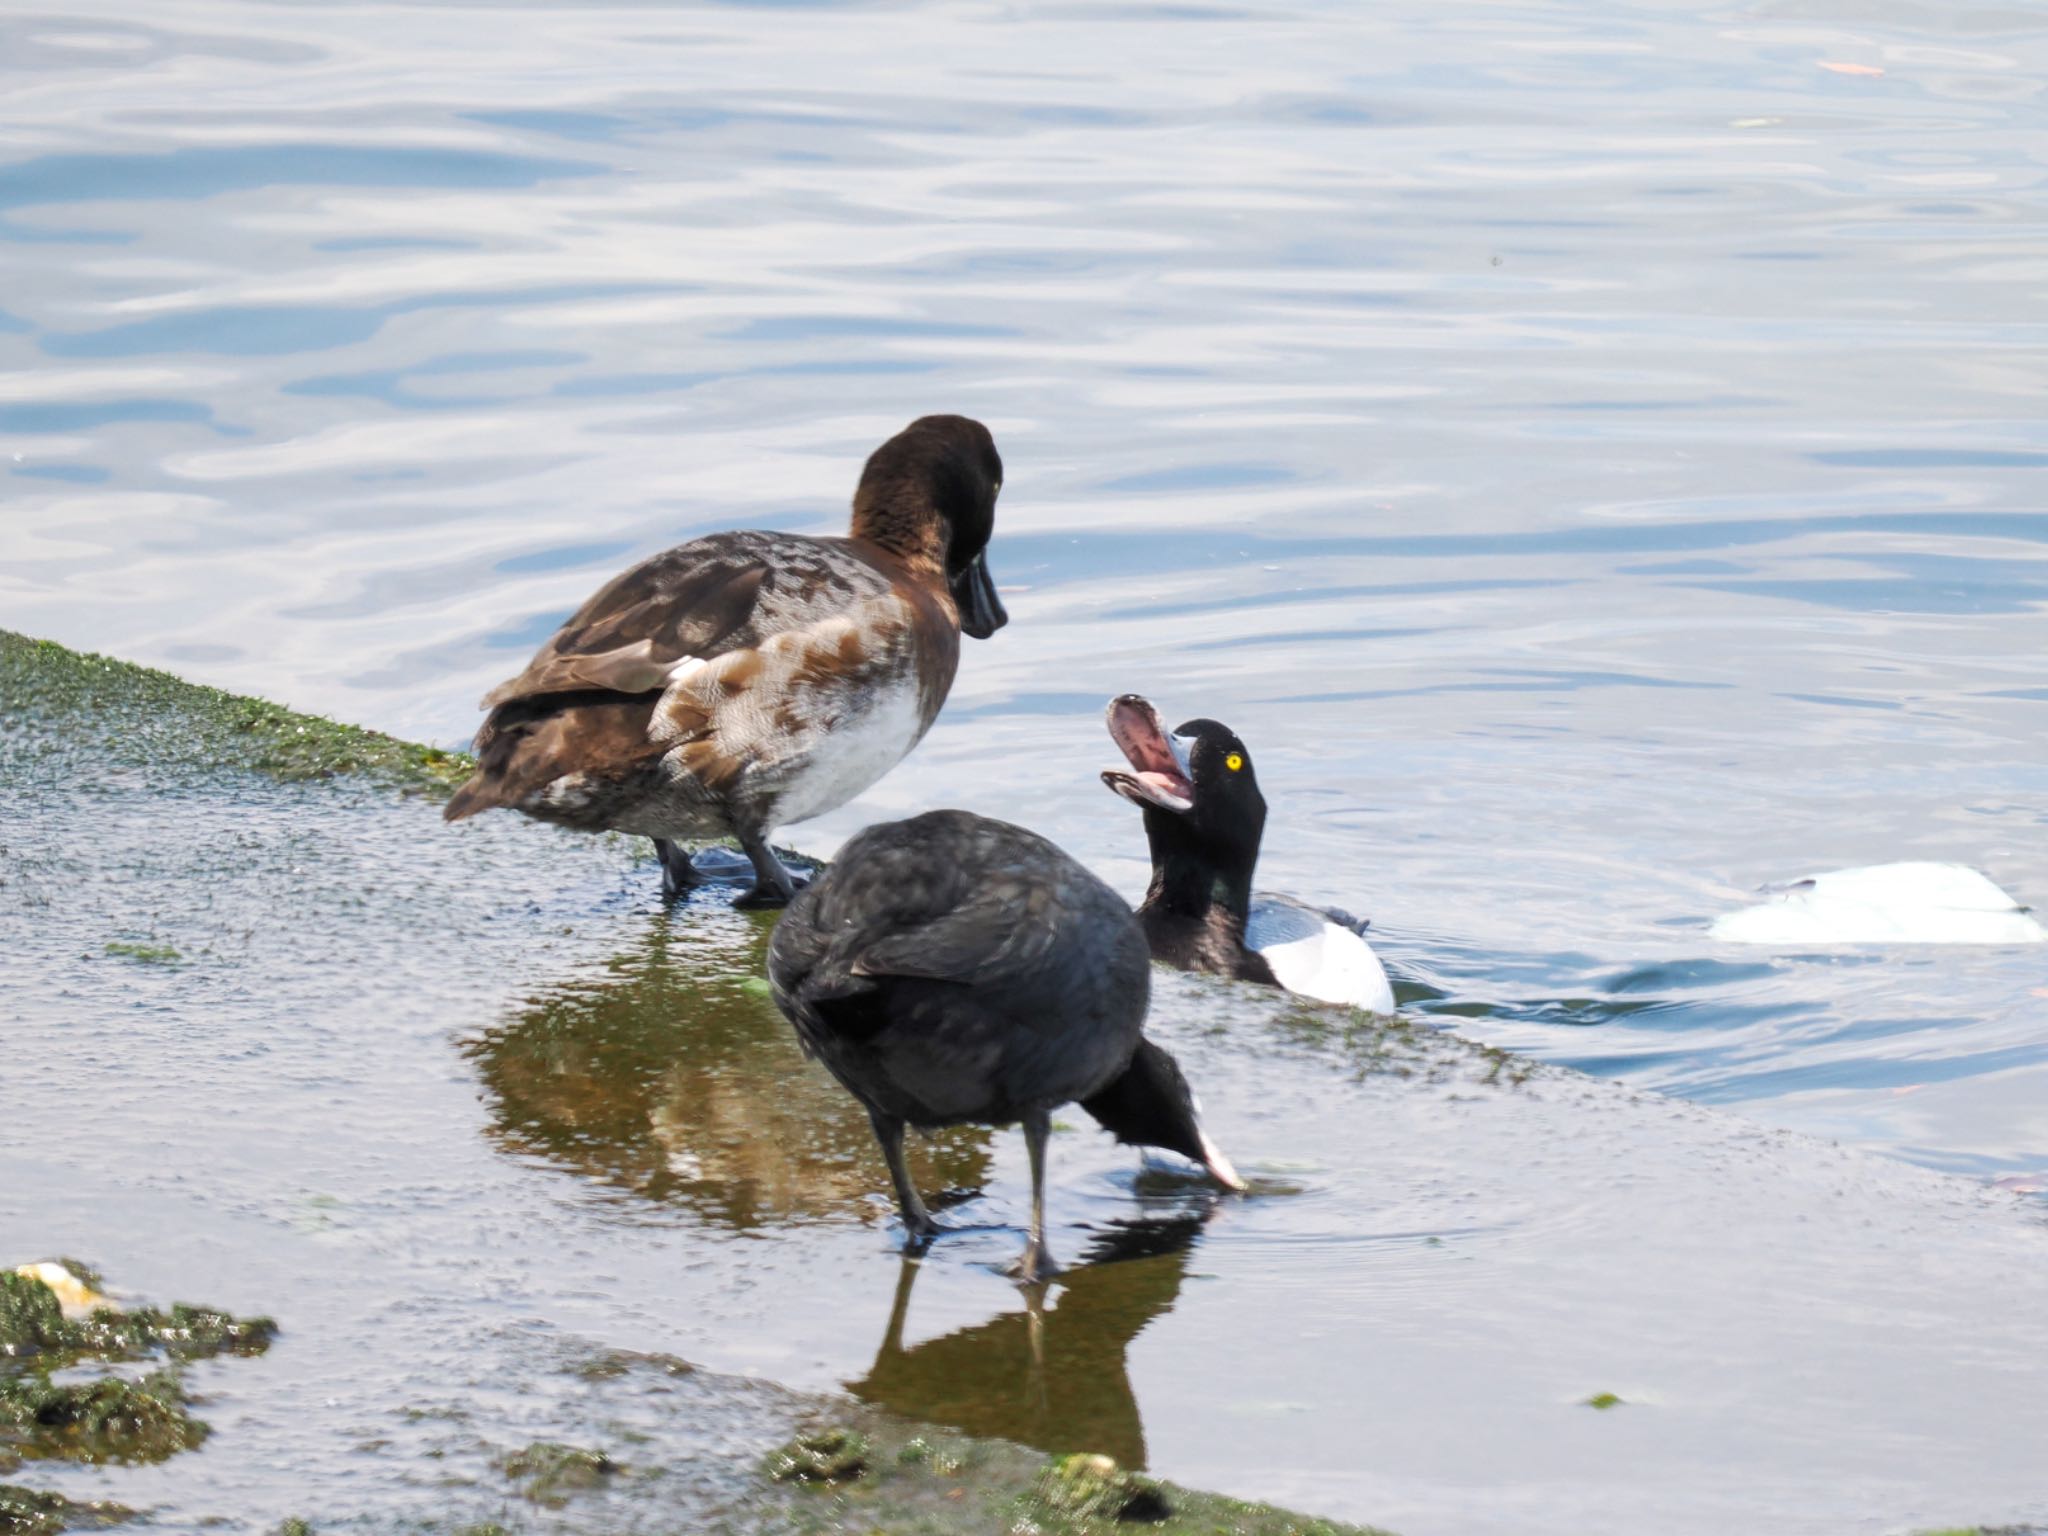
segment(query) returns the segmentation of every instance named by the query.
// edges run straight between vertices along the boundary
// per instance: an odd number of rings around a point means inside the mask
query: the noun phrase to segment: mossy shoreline
[[[0,729],[18,730],[62,720],[89,720],[112,758],[158,764],[170,761],[257,772],[289,783],[353,775],[403,791],[444,798],[472,772],[474,761],[467,753],[427,746],[180,679],[173,674],[0,629]]]

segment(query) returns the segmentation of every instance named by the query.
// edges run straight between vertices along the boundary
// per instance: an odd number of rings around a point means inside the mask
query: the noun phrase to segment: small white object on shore
[[[54,1293],[64,1316],[74,1320],[86,1318],[96,1309],[115,1305],[110,1299],[95,1290],[70,1268],[62,1263],[42,1261],[16,1266],[15,1273],[39,1281]]]
[[[1828,872],[1771,891],[1766,902],[1721,917],[1711,926],[1712,937],[1729,942],[1782,946],[1806,944],[2014,944],[2048,942],[2048,931],[2030,912],[1983,874],[1964,865],[1930,862],[1904,862]]]

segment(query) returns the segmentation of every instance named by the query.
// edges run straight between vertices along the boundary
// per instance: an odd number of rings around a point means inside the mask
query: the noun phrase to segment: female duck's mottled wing
[[[744,530],[699,539],[646,561],[608,583],[560,628],[523,672],[485,696],[488,715],[474,742],[480,769],[443,812],[454,821],[492,806],[516,804],[571,771],[594,781],[627,780],[670,751],[683,750],[685,766],[711,780],[734,764],[699,740],[711,723],[711,700],[677,682],[701,676],[706,664],[723,657],[721,680],[729,687],[748,674],[760,645],[817,624],[820,611],[829,614],[890,592],[888,579],[837,541]]]
[[[663,689],[674,666],[689,659],[706,659],[759,638],[758,608],[781,545],[799,543],[772,535],[731,534],[699,540],[656,556],[616,577],[581,607],[538,652],[526,670],[487,694],[482,706],[490,710],[513,700],[593,688],[634,695]]]
[[[1283,988],[1299,995],[1382,1013],[1392,1012],[1395,1006],[1390,982],[1377,956],[1356,928],[1333,921],[1331,915],[1290,898],[1260,893],[1253,897],[1245,932],[1246,946],[1260,955]]]

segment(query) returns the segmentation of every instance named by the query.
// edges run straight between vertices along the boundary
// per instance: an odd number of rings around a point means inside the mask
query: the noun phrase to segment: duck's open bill
[[[1181,814],[1193,809],[1195,797],[1186,744],[1166,731],[1157,710],[1143,697],[1129,693],[1112,701],[1106,714],[1110,734],[1131,765],[1129,770],[1119,768],[1103,770],[1103,782],[1132,803],[1150,803]]]

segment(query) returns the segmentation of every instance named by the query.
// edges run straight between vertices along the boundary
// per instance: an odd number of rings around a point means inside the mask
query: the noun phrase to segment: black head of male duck
[[[1136,694],[1113,699],[1107,710],[1108,729],[1130,766],[1103,771],[1104,784],[1141,808],[1152,859],[1152,877],[1138,916],[1154,958],[1175,967],[1277,985],[1304,996],[1390,1013],[1394,998],[1383,968],[1351,919],[1283,897],[1252,892],[1267,811],[1250,751],[1237,733],[1214,719],[1193,718],[1169,733],[1153,705]]]
[[[653,837],[671,894],[699,878],[682,841],[736,837],[756,876],[743,905],[782,905],[799,884],[768,846],[772,829],[828,812],[866,790],[918,742],[938,715],[957,670],[961,632],[985,639],[1006,621],[986,560],[1003,467],[986,426],[963,416],[924,416],[870,454],[855,493],[849,535],[840,539],[742,530],[693,540],[637,565],[601,588],[540,650],[524,672],[487,695],[476,772],[446,808],[451,821],[501,806],[582,830],[616,830]]]
[[[1019,827],[958,811],[939,811],[863,830],[794,902],[771,936],[767,964],[774,997],[804,1044],[867,1109],[888,1163],[910,1242],[919,1247],[939,1231],[910,1180],[902,1155],[903,1129],[971,1122],[1024,1125],[1033,1176],[1032,1233],[1017,1273],[1032,1281],[1053,1271],[1044,1247],[1044,1163],[1052,1109],[1075,1100],[1123,1141],[1166,1147],[1198,1161],[1228,1187],[1243,1185],[1202,1130],[1192,1095],[1173,1058],[1141,1037],[1149,996],[1149,952],[1129,909],[1117,894],[1053,844]]]

